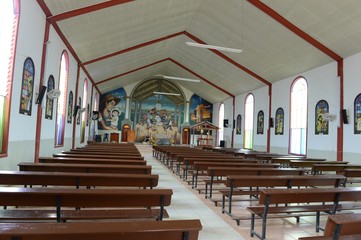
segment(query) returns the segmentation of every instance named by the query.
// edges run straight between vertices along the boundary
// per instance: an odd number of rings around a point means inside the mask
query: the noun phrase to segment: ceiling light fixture
[[[196,47],[211,49],[219,50],[220,51],[225,51],[237,53],[241,53],[243,50],[232,48],[223,47],[211,45],[195,43],[196,42],[186,42],[186,45]]]
[[[198,79],[192,79],[179,77],[167,76],[163,76],[164,79],[177,80],[183,81],[194,82],[200,82],[200,80]]]
[[[159,92],[155,91],[153,93],[155,94],[164,95],[179,96],[182,94],[176,93],[163,92]]]

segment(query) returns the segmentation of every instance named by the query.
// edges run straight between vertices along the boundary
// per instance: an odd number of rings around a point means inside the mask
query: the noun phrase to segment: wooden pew
[[[211,198],[212,200],[213,185],[215,181],[214,180],[215,177],[225,177],[229,175],[238,175],[242,176],[249,175],[303,175],[305,171],[305,170],[302,169],[286,168],[243,168],[225,167],[208,167],[207,174],[210,178],[209,180],[204,180],[205,182],[205,194],[207,199],[207,192],[208,192],[207,188],[209,184],[209,198]],[[226,184],[226,180],[219,180],[215,183],[221,183]],[[225,192],[223,192],[223,194],[228,194]]]
[[[315,164],[312,166],[312,170],[313,174],[315,174],[325,172],[331,172],[342,173],[346,169],[361,169],[361,165],[349,164]]]
[[[180,220],[147,222],[85,222],[63,223],[0,223],[0,239],[15,240],[43,240],[47,239],[56,240],[72,239],[81,240],[97,240],[101,239],[114,240],[191,240],[197,240],[202,227],[201,222],[198,220]]]
[[[58,222],[68,220],[74,220],[87,218],[96,219],[100,216],[99,211],[104,210],[103,216],[109,219],[111,208],[115,208],[119,216],[121,210],[124,210],[126,218],[131,211],[141,211],[144,217],[151,207],[157,207],[159,210],[158,220],[163,220],[164,206],[169,206],[171,202],[171,197],[173,193],[171,189],[107,189],[74,189],[52,188],[28,188],[6,187],[0,187],[0,206],[43,207],[56,207],[53,211]],[[16,212],[21,211],[19,207],[11,210],[5,209],[0,212],[0,220],[2,212],[7,218],[10,211]],[[76,208],[79,210],[66,210],[62,208]],[[39,213],[41,216],[41,209],[36,209]],[[97,208],[96,210],[86,209],[87,208]],[[45,210],[47,214],[50,210]],[[91,213],[95,210],[95,214]],[[71,216],[74,212],[74,217]]]
[[[71,164],[59,163],[35,163],[23,162],[18,164],[20,171],[30,171],[53,172],[72,172],[95,173],[111,173],[134,174],[151,174],[151,166],[145,165],[110,165],[88,164],[75,164],[69,163]]]
[[[93,151],[89,150],[85,151],[84,150],[80,151],[72,150],[74,151],[62,151],[63,154],[87,155],[93,155],[110,156],[140,156],[142,155],[138,152],[122,152],[104,151],[105,152]]]
[[[39,157],[39,162],[42,163],[66,163],[87,164],[110,164],[131,165],[145,165],[148,163],[144,160],[129,160],[123,159],[119,160],[115,159],[102,159],[90,158],[92,159],[84,158],[77,158],[49,157]]]
[[[345,181],[345,187],[347,183],[351,183],[352,184],[354,182],[360,182],[361,174],[361,169],[349,169],[347,168],[343,170],[343,174],[347,179]]]
[[[138,159],[142,160],[145,158],[139,155],[111,155],[93,154],[83,154],[65,153],[59,153],[57,154],[53,154],[53,157],[65,157],[84,158],[89,158],[108,159]]]
[[[300,160],[315,161],[326,161],[326,159],[318,158],[310,158],[301,156],[283,156],[277,157],[278,156],[271,158],[270,162],[275,163],[279,163],[284,167],[289,167],[290,161]]]
[[[85,173],[63,172],[42,172],[20,171],[0,171],[0,185],[12,185],[33,186],[37,185],[42,186],[71,186],[77,188],[82,186],[89,187],[105,186],[120,187],[125,187],[152,188],[157,186],[159,177],[158,175],[146,174],[119,174]]]
[[[193,164],[194,173],[193,171],[192,176],[192,187],[195,188],[197,187],[198,177],[201,171],[207,171],[209,167],[228,167],[247,168],[279,168],[279,164],[271,163],[262,164],[260,163],[242,163],[241,161],[235,162],[227,162],[207,161],[195,161]]]
[[[340,236],[336,239],[335,239],[332,237],[319,236],[309,237],[301,237],[297,239],[300,240],[360,240],[361,238],[361,234],[354,234],[350,235],[344,235]]]
[[[232,200],[234,194],[241,195],[245,194],[248,195],[259,195],[260,189],[258,188],[264,188],[268,187],[277,188],[281,187],[285,188],[300,187],[339,187],[346,177],[338,175],[293,175],[271,176],[247,176],[231,175],[227,177],[226,186],[229,187],[229,191],[224,191],[229,194],[223,194],[222,207],[222,212],[231,215],[232,213]],[[225,208],[225,197],[228,197],[228,212]],[[240,188],[250,188],[248,189],[256,188],[256,190],[245,191],[245,190],[236,190]],[[234,218],[239,225],[239,219]]]
[[[303,189],[265,189],[261,191],[259,202],[260,206],[255,206],[247,207],[247,210],[251,212],[251,228],[250,233],[251,237],[256,236],[261,239],[265,239],[266,235],[266,222],[269,215],[277,214],[280,217],[287,217],[298,216],[293,214],[315,213],[316,217],[316,233],[321,229],[319,225],[320,219],[320,212],[325,212],[334,214],[338,211],[348,209],[359,209],[361,205],[354,204],[348,205],[344,202],[352,202],[361,200],[361,188],[305,188]],[[261,217],[262,223],[261,233],[258,233],[255,229],[255,220],[256,216]],[[285,206],[280,206],[280,204],[288,204]]]
[[[323,240],[332,240],[343,239],[342,237],[344,236],[351,235],[358,234],[360,234],[357,236],[361,237],[361,213],[356,213],[358,214],[345,214],[329,215],[326,224],[324,234],[324,236],[311,237],[307,237],[301,238],[299,239],[308,240],[314,240],[318,239]],[[361,239],[361,238],[354,238],[357,239]]]
[[[315,164],[326,164],[335,165],[340,164],[342,165],[347,164],[350,162],[342,161],[324,161],[306,160],[290,160],[289,165],[291,167],[313,168],[311,167]]]

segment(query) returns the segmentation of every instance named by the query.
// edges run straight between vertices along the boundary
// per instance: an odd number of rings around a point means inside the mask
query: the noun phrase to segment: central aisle
[[[156,160],[152,155],[152,150],[151,146],[138,144],[140,145],[136,145],[142,155],[152,167],[152,174],[159,174],[159,184],[157,188],[169,188],[173,189],[172,204],[168,207],[166,207],[170,217],[169,219],[200,219],[203,226],[204,227],[200,233],[199,240],[244,240],[244,238],[224,220],[211,209],[178,178],[174,175],[165,167]]]

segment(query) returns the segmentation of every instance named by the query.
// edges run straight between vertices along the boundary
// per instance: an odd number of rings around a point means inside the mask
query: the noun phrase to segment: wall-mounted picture
[[[361,93],[360,94],[359,93],[355,99],[354,104],[354,134],[361,134]]]
[[[29,57],[25,59],[23,69],[22,81],[21,88],[20,103],[20,107],[19,112],[22,114],[29,115],[30,117],[32,110],[33,90],[35,72],[33,60]]]
[[[70,91],[68,99],[68,110],[67,119],[67,123],[71,124],[72,123],[73,109],[73,93],[74,92]]]
[[[80,125],[81,112],[80,111],[82,104],[82,100],[80,96],[79,98],[78,104],[77,107],[78,105],[78,110],[76,118],[76,124],[79,125]]]
[[[242,116],[239,114],[238,113],[236,124],[236,135],[241,135],[242,120]]]
[[[192,125],[205,121],[212,122],[212,117],[213,105],[204,99],[195,94],[191,97],[190,104],[190,124]]]
[[[91,120],[90,111],[90,105],[88,102],[86,112],[87,117],[86,126],[90,125],[89,124],[89,120]]]
[[[45,119],[47,119],[52,120],[53,116],[53,113],[54,99],[50,99],[47,95],[46,98],[46,104],[45,115]],[[47,86],[47,93],[55,88],[55,81],[53,75],[50,75],[48,79]]]
[[[328,102],[324,100],[320,100],[316,105],[315,108],[315,134],[318,135],[322,134],[327,135],[329,130],[329,121],[325,120],[324,116],[329,113],[329,106]]]
[[[257,134],[263,134],[264,132],[264,113],[262,110],[258,112],[257,119]]]
[[[99,130],[120,131],[122,127],[121,124],[124,119],[125,103],[124,99],[126,95],[124,88],[120,88],[115,90],[101,95],[100,99],[99,112],[99,119],[98,128]]]
[[[284,112],[283,108],[279,108],[276,110],[275,119],[275,135],[283,135],[284,133]]]

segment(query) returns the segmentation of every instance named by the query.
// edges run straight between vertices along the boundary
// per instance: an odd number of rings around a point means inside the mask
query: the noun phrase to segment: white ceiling
[[[184,87],[213,103],[268,85],[288,77],[331,62],[338,58],[344,58],[361,51],[361,0],[260,0],[134,0],[114,0],[110,1],[98,0],[37,0],[47,15],[50,22],[58,27],[81,63],[98,89],[103,93],[159,75],[167,75],[202,79],[201,83],[176,82]],[[186,46],[186,41],[203,42],[208,44],[243,49],[242,53],[219,52]],[[304,33],[302,38],[269,15],[282,17],[281,22],[291,24]],[[334,56],[326,53],[305,40],[304,36],[310,36],[321,46]]]

